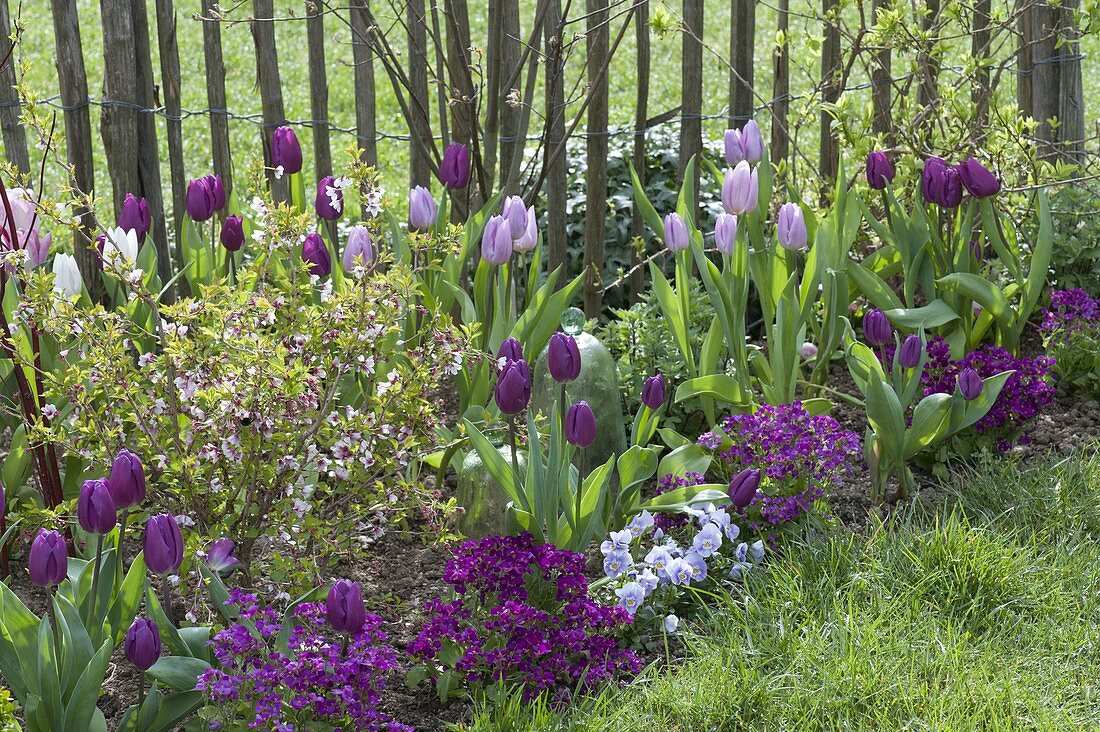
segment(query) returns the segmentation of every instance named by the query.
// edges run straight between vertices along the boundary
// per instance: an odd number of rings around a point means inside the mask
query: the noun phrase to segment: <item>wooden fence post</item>
[[[643,0],[636,8],[635,22],[637,63],[636,98],[632,164],[644,189],[647,176],[646,155],[646,135],[648,112],[649,83],[651,56],[649,30],[649,0]],[[645,287],[645,275],[642,263],[647,254],[644,245],[632,247],[630,286],[630,301],[632,305],[638,301]],[[645,222],[639,207],[635,204],[632,208],[631,233],[632,240],[645,242]]]
[[[480,136],[477,126],[477,96],[472,76],[469,52],[471,45],[467,0],[445,0],[444,13],[446,24],[447,72],[450,92],[451,130],[453,139],[470,147],[472,167],[471,182],[477,181],[477,186],[467,191],[455,191],[452,197],[452,222],[464,222],[468,214],[467,203],[475,211],[490,194],[492,183],[486,176],[479,145]]]
[[[429,102],[427,60],[427,40],[424,0],[407,0],[407,18],[409,55],[408,62],[410,131],[410,186],[430,186],[432,179],[431,154],[432,136],[427,113]]]
[[[318,180],[333,172],[328,115],[328,89],[325,56],[324,16],[317,0],[306,0],[306,15],[310,86],[310,106],[311,110],[315,173]]]
[[[10,36],[12,32],[8,0],[0,0],[0,58],[9,58],[0,71],[0,127],[3,133],[4,147],[7,159],[15,165],[20,172],[26,174],[30,172],[30,164],[25,131],[19,120],[20,98],[14,87],[17,82],[15,71],[16,58],[12,51]]]
[[[559,286],[569,281],[566,238],[567,215],[566,210],[566,158],[565,154],[555,155],[557,148],[565,145],[565,115],[563,76],[561,0],[540,0],[540,5],[545,4],[544,27],[545,60],[546,78],[545,82],[546,120],[543,145],[545,172],[545,186],[547,193],[547,222],[546,235],[549,269],[551,273],[561,265],[564,269],[558,280]]]
[[[176,17],[172,0],[156,0],[158,38],[161,72],[161,89],[166,116],[166,125],[171,179],[173,222],[176,235],[176,257],[181,266],[183,261],[181,229],[186,191],[183,152],[181,109],[181,75],[176,28]],[[182,277],[178,282],[186,281]]]
[[[773,96],[771,113],[771,141],[769,155],[770,161],[776,165],[786,161],[789,151],[788,119],[790,102],[789,69],[789,50],[790,46],[789,27],[789,0],[778,0],[777,13],[777,30],[778,42],[774,52]]]
[[[696,158],[693,180],[694,199],[690,202],[692,219],[698,225],[697,209],[702,147],[702,43],[704,24],[704,14],[703,3],[698,0],[683,0],[682,60],[682,98],[679,161],[681,178],[685,172],[687,164],[692,157]]]
[[[599,318],[603,308],[602,283],[603,279],[605,223],[607,208],[608,101],[609,91],[608,75],[604,71],[609,51],[608,0],[586,0],[587,28],[586,48],[590,101],[587,112],[587,133],[586,206],[584,263],[586,274],[584,282],[584,310],[587,318]]]
[[[879,48],[873,53],[871,74],[873,115],[872,128],[875,134],[883,136],[888,147],[893,147],[892,104],[892,61],[890,42],[882,42]],[[879,16],[890,4],[890,0],[872,0],[872,24],[879,22]]]
[[[351,20],[354,70],[356,121],[356,130],[359,141],[359,146],[363,151],[363,162],[372,166],[377,166],[376,117],[375,86],[372,51],[368,35],[373,31],[369,28],[367,6],[368,0],[352,0],[351,9]]]
[[[51,14],[53,19],[56,60],[65,129],[66,159],[72,167],[73,183],[79,194],[90,195],[94,188],[94,175],[87,79],[82,48],[76,0],[51,0]],[[91,299],[96,304],[106,299],[106,291],[96,257],[91,245],[97,227],[93,210],[81,202],[74,207],[74,216],[80,220],[82,226],[74,232],[74,254],[82,277]]]
[[[275,129],[286,122],[283,102],[274,25],[273,0],[253,0],[253,18],[250,24],[255,46],[257,69],[257,84],[260,92],[263,116],[262,136],[265,164],[268,168],[272,168],[271,157],[271,145]],[[288,191],[286,177],[276,178],[273,170],[269,170],[268,179],[273,199],[278,202],[287,200]],[[307,183],[306,190],[311,189]]]
[[[1085,156],[1085,131],[1082,62],[1078,29],[1074,16],[1080,10],[1080,0],[1063,0],[1054,10],[1058,18],[1058,34],[1064,41],[1060,49],[1058,109],[1057,117],[1061,123],[1057,131],[1061,155],[1066,159],[1079,164]]]
[[[1058,6],[1046,1],[1033,0],[1021,15],[1018,94],[1021,111],[1034,118],[1038,125],[1035,134],[1041,157],[1080,161],[1083,151],[1084,128],[1080,52],[1073,16],[1079,6],[1079,0],[1064,0]]]
[[[135,60],[134,27],[130,0],[101,0],[101,17],[103,30],[104,72],[103,106],[101,112],[101,130],[110,177],[112,182],[114,210],[116,217],[126,193],[140,193],[138,129],[137,110],[139,104]]]
[[[936,109],[939,103],[938,81],[940,66],[939,54],[935,47],[935,40],[927,42],[918,55],[918,98],[920,121],[925,144],[930,147],[936,119]],[[934,34],[940,26],[941,0],[925,0],[924,6],[925,10],[921,23],[924,33]]]
[[[753,87],[754,79],[755,25],[756,0],[732,0],[730,47],[731,70],[729,86],[729,127],[743,127],[744,123],[753,116],[754,106]],[[703,3],[697,3],[701,17]],[[685,1],[685,16],[687,4]]]
[[[976,0],[972,15],[972,38],[971,53],[973,58],[979,61],[972,84],[971,97],[975,112],[972,127],[977,133],[976,138],[984,137],[984,128],[988,121],[991,90],[990,85],[990,68],[986,61],[989,55],[991,36],[990,24],[991,0]]]
[[[212,18],[217,0],[201,0],[202,6],[207,105],[210,110],[209,117],[213,168],[215,172],[221,176],[226,189],[227,195],[231,193],[233,185],[233,173],[230,149],[228,117],[225,84],[226,69],[224,65],[219,21]]]
[[[518,0],[500,0],[501,28],[500,61],[502,79],[499,90],[500,102],[500,163],[499,186],[506,189],[514,155],[522,156],[525,140],[518,140],[520,115],[518,106],[508,102],[513,87],[507,86],[511,79],[518,78],[520,58],[520,13]],[[516,193],[517,188],[515,182],[507,192],[511,194]]]
[[[825,29],[822,51],[821,73],[822,99],[824,104],[831,104],[837,101],[841,90],[839,85],[840,63],[839,0],[822,0],[822,15],[824,19]],[[822,195],[826,196],[835,184],[839,165],[839,148],[832,130],[833,116],[823,106],[820,116],[819,170],[822,181]]]

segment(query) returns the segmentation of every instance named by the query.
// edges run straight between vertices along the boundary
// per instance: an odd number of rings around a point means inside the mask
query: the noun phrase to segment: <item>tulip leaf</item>
[[[672,449],[675,449],[687,445],[693,444],[693,441],[673,429],[669,427],[658,428],[658,433],[665,445]]]
[[[584,275],[580,274],[556,291],[553,289],[561,272],[560,267],[548,276],[546,282],[539,288],[530,306],[518,318],[509,335],[521,342],[528,360],[533,360],[546,346],[554,332],[559,329],[562,314],[573,299],[583,281]]]
[[[655,234],[659,236],[663,231],[663,221],[646,195],[644,186],[641,182],[637,172],[633,166],[632,162],[628,162],[632,179],[635,205],[638,207],[643,219],[649,226]]]
[[[901,458],[905,434],[905,416],[901,405],[895,392],[886,386],[883,379],[876,373],[872,372],[867,384],[866,402],[867,418],[882,446],[887,460],[896,460]]]
[[[683,477],[690,472],[705,473],[712,461],[712,456],[706,449],[699,445],[692,443],[674,449],[660,461],[657,472],[659,478],[671,475],[675,477]]]
[[[909,459],[943,437],[950,416],[952,395],[937,393],[928,396],[921,400],[914,409],[910,426],[906,432],[902,453],[903,459]]]
[[[694,355],[692,351],[689,337],[684,321],[685,314],[681,312],[680,302],[675,292],[661,271],[654,262],[650,262],[651,285],[666,318],[668,327],[672,332],[682,357],[689,365],[689,374],[694,363]]]
[[[945,289],[952,292],[960,292],[981,304],[986,309],[1000,322],[1009,310],[1010,306],[1006,297],[999,287],[985,278],[971,273],[955,272],[938,279],[936,283]]]
[[[1008,379],[1016,372],[1012,371],[1004,371],[983,380],[982,391],[977,398],[966,402],[963,419],[959,425],[952,425],[956,431],[960,431],[974,424],[987,414],[995,403]]]
[[[687,486],[668,491],[652,498],[639,508],[639,509],[659,512],[676,512],[687,506],[697,503],[716,503],[728,499],[727,486],[720,484],[703,484],[695,486]]]
[[[525,492],[517,490],[515,477],[511,467],[498,450],[468,418],[463,420],[471,442],[489,473],[508,497],[527,513],[532,513],[532,507]]]
[[[77,730],[90,729],[96,707],[96,702],[103,684],[104,677],[113,649],[113,644],[108,638],[89,660],[76,682],[64,714],[65,722],[62,730]]]
[[[745,408],[749,407],[752,403],[741,393],[740,384],[736,378],[722,373],[717,373],[698,377],[685,381],[678,386],[673,400],[678,403],[695,397],[705,397]]]
[[[120,642],[136,615],[142,599],[146,585],[146,566],[143,552],[139,552],[131,564],[106,616],[106,629],[115,644]]]
[[[209,662],[209,654],[210,650],[207,644],[210,639],[212,629],[207,626],[191,626],[178,629],[179,636],[187,646],[190,656]]]
[[[878,308],[885,310],[899,309],[903,307],[903,303],[879,275],[871,271],[862,263],[851,261],[846,269],[851,279],[856,285],[859,291]]]
[[[959,314],[942,299],[936,299],[924,306],[915,308],[899,308],[885,311],[886,315],[892,323],[899,327],[911,330],[937,328],[959,319]]]
[[[37,637],[40,621],[13,591],[4,583],[0,581],[0,675],[17,698],[25,699],[28,694],[37,691]]]
[[[199,675],[211,667],[209,663],[200,659],[187,656],[163,656],[147,671],[148,675],[172,688],[185,691],[194,689]]]

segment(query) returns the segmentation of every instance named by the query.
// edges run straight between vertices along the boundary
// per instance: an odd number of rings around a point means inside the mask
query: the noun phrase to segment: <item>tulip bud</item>
[[[716,246],[719,251],[724,254],[729,255],[733,253],[736,239],[738,224],[738,217],[724,212],[718,215],[715,223],[714,236]]]
[[[421,186],[415,186],[409,192],[409,223],[411,228],[419,230],[426,230],[434,226],[437,215],[437,209],[436,204],[429,190]]]
[[[117,525],[117,515],[115,503],[112,497],[107,481],[101,479],[84,481],[79,493],[77,508],[78,522],[83,530],[92,534],[107,534]]]
[[[124,642],[124,651],[127,658],[133,665],[143,672],[148,671],[160,658],[162,647],[159,631],[155,623],[150,618],[138,617],[132,624],[127,631]]]
[[[754,119],[749,119],[742,129],[741,144],[744,155],[744,160],[751,164],[755,164],[759,162],[763,159],[764,151],[764,140],[759,126]]]
[[[64,538],[60,533],[50,530],[40,529],[31,546],[28,561],[29,572],[32,583],[40,587],[50,587],[58,585],[66,577],[67,569],[67,550]]]
[[[958,206],[962,198],[962,186],[957,169],[948,166],[941,158],[933,157],[927,160],[921,175],[922,194],[926,201],[943,207],[952,208]]]
[[[41,235],[36,229],[28,232],[24,242],[27,254],[26,265],[27,269],[31,270],[45,263],[49,255],[49,251],[52,241],[52,234]]]
[[[993,174],[973,157],[969,157],[967,160],[957,165],[956,169],[963,185],[970,194],[978,199],[994,195],[1000,191],[1001,183]]]
[[[309,270],[311,274],[320,277],[326,277],[331,271],[331,256],[326,244],[320,234],[313,232],[307,235],[303,244],[302,260],[310,265]]]
[[[527,252],[533,250],[538,242],[537,218],[535,213],[533,205],[526,210],[525,219],[525,229],[523,235],[518,239],[514,240],[513,245],[514,251],[521,252]]]
[[[349,580],[341,579],[335,582],[328,592],[326,599],[326,609],[329,623],[334,630],[355,635],[363,628],[366,618],[366,613],[359,585]]]
[[[495,400],[500,411],[506,414],[518,414],[527,406],[531,395],[531,379],[529,367],[524,360],[510,360],[505,362],[499,373],[494,395]]]
[[[117,221],[116,226],[125,230],[135,229],[139,242],[143,242],[145,237],[151,226],[151,221],[146,200],[135,196],[131,193],[126,193]]]
[[[465,188],[469,182],[471,174],[471,168],[469,150],[467,146],[456,142],[451,142],[445,150],[440,166],[440,180],[446,188],[453,190]]]
[[[589,405],[584,401],[578,401],[569,408],[565,422],[565,432],[566,440],[572,445],[583,448],[592,444],[595,440],[597,425],[595,416]]]
[[[973,400],[979,397],[983,390],[983,381],[977,371],[968,367],[961,372],[958,377],[958,387],[960,392],[967,401]]]
[[[170,514],[159,514],[151,517],[146,521],[143,545],[146,564],[149,570],[155,574],[165,574],[177,572],[181,566],[184,554],[184,546],[181,532],[175,518]]]
[[[219,238],[221,243],[226,250],[233,252],[238,251],[243,245],[245,240],[245,236],[243,228],[243,219],[239,216],[230,215],[225,218]]]
[[[656,410],[660,408],[664,405],[666,395],[665,382],[662,374],[660,374],[650,377],[645,381],[642,389],[641,398],[642,403],[651,409]]]
[[[115,456],[107,482],[113,500],[117,509],[123,509],[139,505],[144,500],[146,493],[146,480],[142,464],[138,456],[123,447]]]
[[[220,572],[226,571],[241,566],[241,562],[232,555],[235,548],[235,543],[231,539],[223,537],[213,542],[206,558],[206,564],[215,571]]]
[[[724,157],[728,166],[733,167],[745,159],[745,154],[741,131],[736,129],[729,129],[725,131],[724,140]]]
[[[343,206],[343,190],[336,186],[334,176],[329,175],[320,179],[317,184],[317,192],[315,200],[315,209],[319,218],[329,221],[335,220],[340,217]]]
[[[300,144],[292,128],[288,126],[282,126],[275,130],[272,141],[271,155],[272,165],[276,167],[282,167],[283,173],[288,174],[298,173],[302,170],[303,162],[303,157]]]
[[[786,203],[779,209],[777,225],[777,237],[781,246],[788,250],[800,250],[807,247],[807,230],[802,209],[796,203]]]
[[[570,382],[578,378],[581,368],[581,358],[577,344],[573,336],[558,332],[551,336],[548,347],[548,365],[551,375],[556,382],[563,383]]]
[[[79,296],[83,288],[82,278],[74,256],[63,253],[57,253],[54,258],[53,267],[54,281],[53,286],[55,291],[69,297]]]
[[[690,240],[685,221],[678,213],[668,213],[664,219],[664,230],[663,232],[664,242],[669,251],[678,252],[687,249],[690,245]]]
[[[874,346],[885,346],[893,340],[893,329],[886,315],[881,310],[875,309],[866,314],[863,321],[863,328],[865,337],[870,344]]]
[[[508,225],[513,242],[524,236],[527,225],[527,210],[522,199],[518,196],[510,196],[505,199],[503,207],[502,214]]]
[[[139,246],[135,230],[124,230],[117,228],[109,232],[103,243],[103,249],[101,255],[102,261],[118,268],[122,267],[124,261],[134,265],[137,259]]]
[[[731,170],[727,170],[725,179],[721,191],[722,202],[727,213],[742,215],[756,211],[759,195],[758,172],[756,168],[750,168],[748,161],[741,161]]]
[[[744,510],[751,502],[757,492],[761,477],[761,471],[757,469],[744,469],[731,479],[728,489],[728,495],[733,506],[740,510]]]
[[[187,188],[185,203],[185,209],[189,217],[196,222],[203,222],[209,220],[215,211],[215,195],[211,187],[209,178],[205,176],[190,181]]]
[[[213,174],[206,176],[208,186],[211,192],[213,203],[214,211],[220,211],[225,207],[227,199],[224,184],[220,175]]]
[[[903,342],[899,353],[898,360],[901,367],[906,369],[915,368],[920,362],[924,346],[919,336],[915,334],[910,334]]]
[[[498,360],[505,359],[503,360],[519,361],[523,361],[522,346],[518,340],[514,338],[507,338],[501,344],[498,350],[497,357]]]
[[[366,266],[374,259],[373,247],[369,229],[361,225],[356,225],[350,229],[344,251],[343,258],[343,267],[345,271],[350,273],[357,266]]]
[[[508,223],[503,216],[492,216],[485,225],[482,237],[481,251],[482,259],[492,265],[503,265],[510,259],[512,252],[512,240],[511,231]]]
[[[815,358],[819,352],[818,346],[810,342],[804,342],[800,348],[800,355],[802,359],[807,360]]]
[[[882,151],[873,151],[868,155],[866,165],[866,177],[871,188],[881,190],[894,180],[895,172],[891,162],[886,153]]]

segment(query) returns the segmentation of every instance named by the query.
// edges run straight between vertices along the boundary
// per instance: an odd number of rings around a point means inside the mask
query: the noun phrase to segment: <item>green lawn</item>
[[[480,717],[469,729],[592,730],[1010,730],[1093,730],[1100,727],[1100,547],[1100,457],[1081,455],[1069,459],[1026,466],[1000,466],[958,476],[944,505],[909,510],[859,536],[840,532],[793,550],[750,578],[745,596],[735,598],[691,626],[687,658],[670,670],[652,670],[620,692],[603,693],[561,719],[547,710],[523,711],[518,704]]]

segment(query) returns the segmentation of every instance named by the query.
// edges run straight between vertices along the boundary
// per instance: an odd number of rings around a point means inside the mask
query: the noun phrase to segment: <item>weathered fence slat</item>
[[[25,131],[19,120],[20,99],[16,90],[15,57],[12,53],[12,44],[10,37],[12,31],[8,0],[0,0],[0,58],[9,58],[0,72],[0,126],[2,130],[6,157],[22,173],[26,174],[30,172],[30,164]]]
[[[680,141],[680,173],[684,173],[691,158],[696,157],[692,190],[696,193],[691,203],[692,219],[697,219],[696,208],[698,201],[698,193],[701,160],[698,159],[702,151],[702,84],[703,80],[702,47],[704,16],[703,4],[697,0],[683,0],[682,60],[682,95]]]
[[[632,163],[644,188],[647,177],[646,154],[646,131],[647,127],[651,57],[649,30],[649,0],[644,0],[639,3],[635,12],[635,23],[637,67],[636,98]],[[632,248],[630,286],[630,301],[632,305],[638,301],[645,287],[645,278],[642,263],[645,256],[645,246],[636,246]],[[632,208],[631,231],[632,241],[645,240],[645,223],[640,208],[635,204]]]
[[[410,185],[430,186],[432,177],[431,154],[432,134],[427,113],[429,101],[428,90],[427,51],[427,38],[424,0],[407,0],[408,49],[409,109],[412,117],[410,127]]]
[[[729,86],[729,126],[739,128],[753,115],[754,103],[753,89],[754,77],[755,29],[756,0],[732,0],[730,47],[731,72]],[[703,2],[693,3],[697,6],[701,17]],[[685,1],[685,16],[687,6],[690,0]]]
[[[203,20],[203,26],[207,104],[210,110],[209,118],[213,167],[215,172],[221,176],[228,195],[233,190],[233,175],[229,136],[228,115],[225,84],[226,72],[223,59],[220,24],[217,20]],[[217,0],[201,0],[203,18],[212,18]]]
[[[774,53],[773,96],[771,112],[771,141],[769,155],[771,162],[777,165],[787,160],[789,149],[788,121],[790,101],[790,87],[789,58],[790,48],[789,25],[789,0],[778,0],[777,11],[777,36],[782,40],[776,47]]]
[[[608,77],[604,70],[609,51],[608,0],[586,0],[587,22],[587,70],[591,99],[587,112],[587,128],[586,207],[584,263],[586,274],[584,282],[584,310],[587,318],[598,318],[603,310],[602,280],[604,260],[604,238],[607,209],[608,96],[609,92]]]
[[[444,0],[444,14],[446,25],[447,73],[450,91],[451,131],[453,139],[470,146],[473,166],[472,180],[478,184],[460,195],[452,196],[452,221],[465,221],[469,207],[476,211],[490,193],[492,183],[486,176],[479,147],[480,135],[477,127],[478,101],[471,70],[471,60],[469,54],[471,42],[467,0]]]
[[[547,218],[546,237],[550,272],[563,265],[564,270],[558,280],[559,285],[569,280],[566,234],[567,219],[566,212],[566,155],[555,155],[557,148],[565,145],[565,114],[563,76],[562,41],[562,12],[560,0],[540,0],[540,4],[545,4],[544,31],[546,79],[544,84],[547,120],[543,137],[543,144],[547,199]]]
[[[522,157],[524,142],[517,139],[520,120],[519,106],[507,102],[514,87],[510,83],[512,79],[518,78],[520,58],[520,13],[518,0],[499,0],[501,20],[501,48],[500,52],[501,78],[499,93],[501,101],[500,112],[500,162],[499,185],[511,194],[517,193],[515,183],[508,189],[507,182],[512,165],[513,157],[518,154]]]
[[[988,121],[991,90],[990,89],[990,67],[985,61],[989,55],[991,36],[990,26],[991,0],[976,0],[972,15],[972,40],[971,53],[973,58],[979,61],[972,84],[971,95],[975,113],[973,130],[980,130],[980,134],[984,135],[984,128]]]
[[[181,80],[176,19],[173,0],[156,0],[158,38],[161,72],[161,89],[166,116],[166,125],[173,203],[174,230],[178,233],[183,219],[185,194],[185,170],[184,166],[181,111]],[[178,262],[182,262],[182,237],[176,236],[176,256]]]
[[[839,9],[839,0],[822,0],[822,15],[824,19],[824,40],[822,48],[821,73],[821,84],[823,105],[820,116],[819,170],[821,175],[823,196],[835,185],[839,162],[839,148],[832,127],[833,117],[824,105],[835,103],[839,97],[841,91],[839,82],[840,66],[840,37],[838,13]]]
[[[873,115],[872,128],[875,134],[884,136],[888,147],[893,147],[892,101],[892,57],[889,43],[883,42],[873,54],[871,74]],[[873,0],[872,9],[872,24],[877,23],[883,10],[889,7],[891,0]]]
[[[359,140],[358,145],[363,151],[363,162],[373,166],[377,165],[376,114],[375,84],[372,52],[369,37],[370,30],[368,21],[367,0],[352,0],[351,13],[352,42],[354,71],[356,123],[356,130]]]
[[[257,82],[260,93],[264,124],[262,130],[265,164],[271,169],[271,144],[275,129],[286,122],[277,52],[274,22],[273,0],[253,0],[253,16],[251,27],[256,52]],[[274,201],[287,201],[287,177],[275,177],[274,170],[269,170],[268,179]]]
[[[109,173],[112,182],[114,209],[116,217],[126,193],[140,193],[138,129],[137,110],[139,106],[137,71],[135,63],[134,26],[130,0],[101,0],[101,16],[103,31],[104,69],[103,107],[101,111],[101,131]]]
[[[332,173],[332,161],[328,115],[328,87],[325,55],[324,16],[318,0],[306,0],[306,18],[310,87],[310,102],[315,169],[317,180]]]

